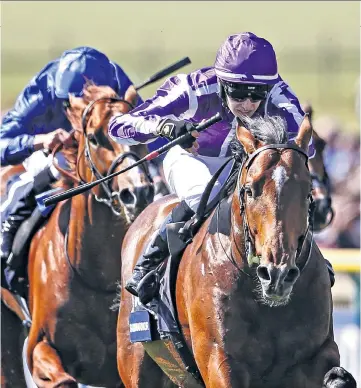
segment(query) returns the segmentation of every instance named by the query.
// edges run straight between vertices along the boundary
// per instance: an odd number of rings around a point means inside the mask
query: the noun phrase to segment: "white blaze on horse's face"
[[[286,171],[285,167],[281,166],[277,166],[279,167],[276,167],[272,174],[272,179],[274,180],[276,188],[276,190],[278,197],[277,199],[279,202],[280,198],[282,189],[285,183],[289,178]]]

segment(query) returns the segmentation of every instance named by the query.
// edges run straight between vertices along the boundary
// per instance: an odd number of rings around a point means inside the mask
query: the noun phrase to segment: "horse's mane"
[[[251,118],[245,117],[240,121],[240,125],[245,126],[252,134],[255,138],[263,142],[267,145],[272,144],[285,144],[288,142],[289,138],[286,121],[282,117],[278,116],[259,117]],[[245,153],[243,147],[235,136],[232,140],[230,145],[232,153],[238,160],[242,161],[245,157]]]
[[[71,124],[74,131],[73,137],[74,137],[73,145],[62,148],[61,152],[62,152],[69,166],[69,172],[73,175],[77,176],[77,167],[76,165],[78,156],[78,152],[83,152],[83,150],[79,150],[77,139],[83,134],[82,121],[82,115],[87,105],[91,102],[100,98],[108,97],[111,98],[118,97],[116,92],[108,86],[99,86],[88,80],[84,86],[83,91],[83,96],[78,98],[74,97],[70,97],[70,108],[67,109],[66,116]],[[68,177],[62,176],[55,186],[67,189],[74,186],[74,181]]]
[[[272,144],[286,144],[289,140],[289,135],[287,129],[287,123],[281,116],[272,116],[262,117],[258,116],[254,118],[243,117],[239,122],[239,125],[242,125],[250,131],[255,138],[263,142],[267,145]],[[235,173],[231,175],[228,184],[231,191],[233,191],[236,181],[239,169],[244,161],[246,154],[242,145],[235,135],[230,144],[230,147],[232,154],[235,158],[236,163],[234,171]]]

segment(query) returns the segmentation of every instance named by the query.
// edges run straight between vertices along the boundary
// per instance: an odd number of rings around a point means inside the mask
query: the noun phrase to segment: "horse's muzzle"
[[[153,202],[154,196],[154,188],[152,184],[147,184],[147,185],[130,188],[126,188],[119,192],[119,197],[121,202],[130,216],[135,219],[135,217],[139,215],[149,204]]]
[[[280,301],[284,300],[288,298],[292,290],[293,286],[300,275],[300,271],[297,266],[289,266],[285,265],[278,267],[273,264],[274,263],[270,263],[266,265],[259,265],[256,271],[261,284],[263,293],[266,298],[270,299],[274,299],[276,301]]]

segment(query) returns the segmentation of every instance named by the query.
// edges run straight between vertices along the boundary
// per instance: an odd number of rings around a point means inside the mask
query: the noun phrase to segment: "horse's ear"
[[[310,123],[312,123],[313,113],[313,108],[310,102],[306,102],[306,103],[302,105],[302,108],[306,115],[307,113],[309,116]]]
[[[257,142],[256,138],[252,135],[252,133],[243,126],[239,125],[236,131],[236,135],[238,140],[242,145],[247,154],[251,154],[256,151],[257,146]]]
[[[307,113],[304,117],[304,118],[298,131],[298,134],[295,140],[295,143],[307,153],[308,152],[309,144],[312,134],[312,126],[309,119],[309,115]]]
[[[134,106],[136,106],[138,100],[138,96],[139,97],[135,88],[132,84],[127,90],[125,94],[124,99],[130,103]]]

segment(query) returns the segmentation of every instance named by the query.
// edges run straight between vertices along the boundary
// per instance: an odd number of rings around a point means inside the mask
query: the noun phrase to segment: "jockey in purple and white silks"
[[[271,44],[266,40],[251,33],[247,32],[229,36],[218,51],[214,67],[203,68],[187,75],[182,74],[169,78],[157,91],[154,97],[146,101],[128,114],[113,117],[109,123],[109,135],[119,143],[131,145],[151,142],[160,136],[172,140],[191,130],[193,125],[209,118],[219,112],[223,119],[200,134],[193,131],[192,134],[197,137],[196,142],[176,146],[169,150],[164,160],[164,169],[165,177],[172,191],[180,198],[181,202],[166,219],[144,255],[135,266],[133,277],[126,283],[126,289],[134,295],[138,295],[144,304],[149,300],[138,292],[138,285],[142,278],[159,264],[166,256],[168,252],[165,229],[166,223],[185,221],[195,212],[205,188],[213,175],[231,153],[230,142],[234,137],[238,119],[260,116],[280,116],[286,121],[290,139],[294,138],[303,119],[304,113],[297,98],[286,82],[280,77],[275,53]],[[214,186],[210,199],[216,195],[229,174],[230,167],[225,169]],[[310,146],[310,157],[314,147]]]

